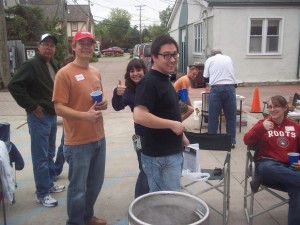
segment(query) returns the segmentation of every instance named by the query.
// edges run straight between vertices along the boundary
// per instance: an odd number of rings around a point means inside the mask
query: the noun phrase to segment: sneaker
[[[37,198],[37,202],[41,204],[43,204],[43,206],[48,207],[53,207],[57,206],[58,203],[56,199],[55,201],[55,199],[50,196],[52,195],[48,195],[46,196],[41,198]]]
[[[65,190],[65,186],[63,185],[56,185],[56,184],[51,188],[50,188],[49,192],[52,193],[57,193],[61,192]]]

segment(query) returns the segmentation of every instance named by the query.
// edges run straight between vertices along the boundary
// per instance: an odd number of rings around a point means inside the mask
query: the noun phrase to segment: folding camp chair
[[[262,114],[265,119],[267,116],[268,118],[269,114],[267,111],[267,101],[263,101],[263,107]]]
[[[222,210],[218,210],[210,204],[207,204],[210,208],[222,216],[223,224],[224,225],[228,223],[229,208],[230,192],[230,169],[231,147],[231,136],[228,134],[217,134],[197,133],[185,132],[186,137],[188,138],[191,144],[199,143],[200,159],[203,151],[209,151],[214,154],[218,155],[218,161],[222,156],[225,162],[221,161],[222,168],[207,169],[201,168],[201,172],[205,173],[209,173],[210,177],[206,180],[202,181],[190,181],[182,186],[183,190],[193,195],[198,196],[202,195],[210,191],[214,190],[218,193],[221,193],[223,197],[223,205]],[[200,184],[200,182],[207,184],[205,189],[197,191],[194,185]],[[201,164],[201,159],[200,163]]]
[[[0,140],[2,140],[6,145],[7,149],[9,153],[10,165],[13,167],[14,164],[15,174],[15,187],[17,187],[16,176],[16,170],[21,170],[24,168],[25,164],[22,156],[17,148],[14,143],[10,141],[10,125],[9,123],[1,122],[0,125]]]
[[[288,203],[289,199],[279,192],[285,192],[284,187],[280,186],[268,186],[263,183],[257,173],[255,166],[255,157],[258,150],[257,146],[247,146],[246,167],[245,172],[244,195],[244,209],[246,216],[248,225],[253,225],[253,219],[258,216],[269,211]],[[265,209],[259,210],[254,210],[254,198],[258,198],[254,194],[265,191],[277,198],[279,202]]]
[[[16,146],[10,140],[10,125],[9,123],[1,122],[0,125],[0,140],[4,142],[6,146],[7,150],[9,154],[9,163],[13,168],[14,166],[14,182],[15,188],[17,188],[16,171],[17,170],[21,170],[23,169],[25,164],[23,158],[20,153]],[[13,203],[15,203],[15,197],[12,202]]]

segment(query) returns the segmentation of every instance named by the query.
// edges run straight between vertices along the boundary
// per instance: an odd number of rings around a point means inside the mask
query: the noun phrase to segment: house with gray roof
[[[228,55],[233,59],[236,78],[241,83],[284,82],[299,82],[300,46],[300,0],[177,0],[168,23],[170,35],[178,42],[180,50],[180,57],[178,71],[185,73],[189,64],[204,63],[209,55],[211,49],[218,48],[222,50],[223,54]]]

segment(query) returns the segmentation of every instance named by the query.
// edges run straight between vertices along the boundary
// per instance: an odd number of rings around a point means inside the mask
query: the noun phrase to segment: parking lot
[[[132,146],[131,137],[134,131],[133,126],[132,114],[129,108],[117,113],[109,104],[108,109],[103,113],[107,143],[107,152],[105,181],[95,207],[95,215],[102,218],[106,218],[109,225],[123,225],[128,224],[127,218],[129,205],[134,199],[134,188],[138,170],[136,155]],[[61,225],[66,223],[66,191],[52,195],[59,201],[59,206],[52,208],[45,208],[35,202],[34,186],[30,150],[30,141],[26,119],[26,115],[23,109],[18,106],[7,91],[0,90],[0,122],[7,122],[11,124],[11,139],[19,149],[25,161],[25,169],[15,172],[18,186],[15,192],[16,203],[7,206],[8,225],[25,225],[49,224]],[[246,97],[243,103],[243,109],[247,114],[247,126],[242,127],[241,133],[237,132],[237,144],[232,153],[230,214],[229,219],[229,225],[242,225],[246,224],[243,208],[243,185],[245,165],[245,147],[242,140],[244,134],[258,119],[262,118],[261,113],[250,113],[255,86],[237,87],[237,93]],[[129,55],[125,53],[123,57],[101,57],[98,63],[92,64],[101,70],[104,89],[104,96],[110,104],[113,90],[117,85],[119,80],[124,78],[126,66],[129,61]],[[259,94],[261,102],[276,94],[280,94],[287,98],[299,90],[299,85],[274,85],[259,87]],[[256,225],[287,225],[287,206],[284,206],[254,220]],[[193,115],[184,122],[187,130],[199,133],[199,120],[195,120]],[[255,207],[264,207],[274,200],[267,195],[255,201]],[[190,96],[192,101],[200,100],[203,89],[198,88],[190,90]],[[65,164],[63,172],[57,182],[68,186],[67,173],[69,165]],[[211,211],[210,219],[211,225],[217,225],[221,224],[220,216]],[[214,196],[208,196],[204,200],[216,204],[221,203],[221,198]],[[59,145],[63,126],[58,125],[57,140],[57,146]],[[1,212],[0,214],[0,225],[3,224]]]

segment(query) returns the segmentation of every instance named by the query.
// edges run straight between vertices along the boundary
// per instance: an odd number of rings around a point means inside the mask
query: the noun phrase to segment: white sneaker
[[[55,201],[55,199],[50,196],[52,195],[48,195],[42,198],[37,198],[37,202],[44,205],[46,207],[53,207],[57,206],[58,203],[56,199]]]
[[[56,184],[51,188],[50,188],[49,192],[52,193],[57,193],[61,192],[65,190],[65,186],[63,185],[56,185]]]

